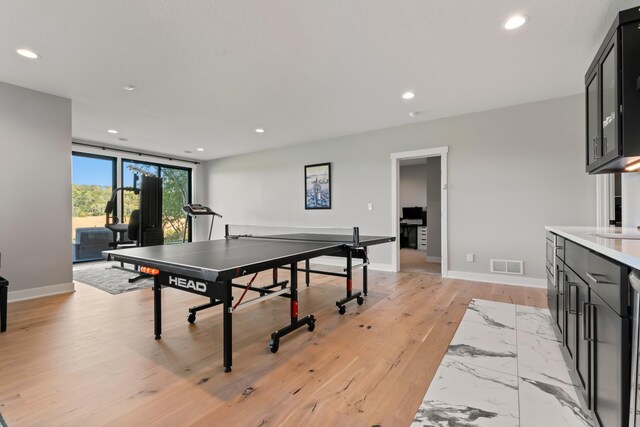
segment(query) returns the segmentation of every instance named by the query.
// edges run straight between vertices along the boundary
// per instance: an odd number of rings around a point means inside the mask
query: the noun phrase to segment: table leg
[[[271,340],[269,344],[269,348],[272,353],[276,353],[278,351],[280,338],[285,336],[301,327],[306,325],[309,331],[313,331],[315,328],[315,319],[313,315],[308,315],[301,319],[298,318],[298,303],[297,280],[297,274],[298,272],[297,263],[292,263],[290,269],[291,274],[290,283],[290,324],[276,331],[271,334]]]
[[[368,266],[367,268],[368,261],[368,257],[367,250],[366,246],[363,250],[364,257],[363,262],[364,263],[363,268],[363,295],[366,296],[368,292]]]
[[[154,278],[153,295],[154,293],[154,325],[155,339],[157,340],[161,338],[162,326],[161,297],[161,287],[157,274]]]
[[[345,314],[346,310],[346,304],[350,301],[355,299],[358,305],[362,305],[364,301],[363,293],[359,291],[360,292],[353,293],[353,283],[352,260],[353,256],[352,249],[347,249],[346,255],[346,297],[338,301],[336,301],[336,305],[339,310],[339,314]]]
[[[5,283],[0,286],[0,332],[5,332],[7,328],[7,309],[8,291],[8,287]]]
[[[353,276],[352,269],[352,251],[348,250],[347,254],[346,265],[346,276],[347,274],[346,280],[347,298],[351,297],[352,295],[352,274]]]
[[[228,279],[225,283],[225,293],[223,309],[223,356],[224,372],[230,372],[232,369],[232,281]]]
[[[310,260],[308,259],[306,260],[305,261],[305,272],[306,286],[308,287],[310,284]]]

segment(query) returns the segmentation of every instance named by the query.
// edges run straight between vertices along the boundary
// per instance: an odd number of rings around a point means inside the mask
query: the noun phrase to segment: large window
[[[116,158],[84,154],[73,152],[72,159],[72,249],[74,262],[101,259],[101,251],[108,249],[109,242],[112,238],[112,234],[105,226],[105,208],[116,185]]]
[[[171,243],[182,242],[185,223],[185,219],[182,207],[191,201],[191,169],[165,165],[122,159],[122,181],[124,187],[132,187],[134,183],[134,175],[141,177],[146,174],[161,177],[163,186],[163,204],[162,209],[165,243]],[[128,221],[131,212],[139,207],[139,197],[131,191],[125,191],[123,195],[122,217]]]

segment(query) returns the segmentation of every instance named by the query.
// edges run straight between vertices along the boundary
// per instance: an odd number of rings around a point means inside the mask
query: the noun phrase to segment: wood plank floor
[[[202,298],[172,289],[163,290],[163,340],[153,340],[152,291],[145,289],[115,296],[78,283],[76,293],[9,304],[9,331],[0,335],[0,412],[9,426],[102,425],[127,426],[155,425],[286,426],[314,425],[323,426],[407,426],[411,422],[471,298],[478,298],[536,306],[546,306],[545,290],[443,279],[434,275],[370,272],[370,293],[363,307],[350,304],[344,317],[338,314],[334,302],[344,294],[344,282],[340,279],[313,275],[311,288],[300,287],[300,315],[314,314],[318,321],[314,333],[302,329],[282,339],[278,354],[269,353],[267,346],[270,333],[288,323],[288,299],[274,299],[234,313],[234,360],[232,373],[223,374],[221,349],[222,325],[219,307],[200,313],[194,326],[186,323],[187,307],[204,302]],[[268,284],[269,272],[258,279]],[[358,287],[361,282],[359,274],[354,279]]]

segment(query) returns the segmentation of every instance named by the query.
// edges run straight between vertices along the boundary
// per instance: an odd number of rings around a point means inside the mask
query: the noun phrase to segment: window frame
[[[175,169],[186,171],[188,174],[188,199],[187,203],[192,203],[193,199],[193,168],[166,164],[142,160],[138,160],[126,157],[120,157],[120,181],[124,187],[124,184],[125,162],[136,163],[157,167],[159,177],[162,177],[162,168]],[[192,242],[193,237],[192,228],[192,218],[189,217],[187,227],[188,230],[187,241]],[[124,213],[124,199],[121,205],[120,212],[121,218]]]

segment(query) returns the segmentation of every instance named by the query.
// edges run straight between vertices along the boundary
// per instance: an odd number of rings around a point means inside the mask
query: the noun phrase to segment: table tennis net
[[[228,224],[226,227],[226,237],[231,238],[252,238],[295,241],[339,242],[352,243],[358,238],[358,229],[354,227],[330,227],[280,226],[268,226],[248,225]]]

